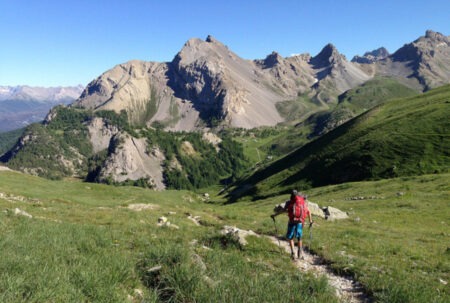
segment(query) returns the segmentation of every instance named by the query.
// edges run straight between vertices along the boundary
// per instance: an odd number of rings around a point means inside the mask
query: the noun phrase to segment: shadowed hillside
[[[384,103],[348,122],[318,139],[301,148],[241,181],[230,195],[233,200],[246,195],[257,197],[269,196],[286,191],[293,187],[303,188],[354,181],[367,180],[433,173],[448,172],[450,161],[450,123],[447,116],[450,111],[450,86],[448,85],[422,95]]]

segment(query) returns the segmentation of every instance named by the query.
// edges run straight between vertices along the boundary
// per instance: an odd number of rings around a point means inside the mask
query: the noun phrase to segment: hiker
[[[311,229],[313,222],[312,217],[310,212],[305,202],[306,196],[300,194],[295,190],[293,190],[290,199],[285,202],[283,207],[279,206],[274,209],[275,213],[271,215],[272,220],[278,215],[282,213],[287,212],[289,217],[289,221],[288,223],[286,237],[289,241],[290,246],[291,250],[291,257],[294,261],[295,258],[294,249],[294,238],[298,238],[298,243],[297,258],[303,259],[302,252],[302,236],[303,228],[305,221],[307,215],[309,219],[309,226]]]

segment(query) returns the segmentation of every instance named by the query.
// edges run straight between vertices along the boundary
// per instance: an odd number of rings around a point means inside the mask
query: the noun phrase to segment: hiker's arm
[[[314,222],[313,222],[311,213],[308,209],[308,214],[310,226],[311,227]]]
[[[278,211],[274,211],[276,212],[270,216],[273,218],[277,216],[280,214],[284,213],[287,211],[283,209],[282,209]]]
[[[284,202],[284,206],[278,205],[274,210],[274,214],[271,215],[271,217],[272,219],[279,215],[280,214],[287,212],[288,208],[287,209],[289,200],[288,200]]]

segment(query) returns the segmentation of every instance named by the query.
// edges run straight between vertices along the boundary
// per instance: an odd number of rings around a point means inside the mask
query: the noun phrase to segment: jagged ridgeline
[[[229,195],[233,200],[250,194],[254,199],[282,193],[294,187],[304,189],[311,187],[355,181],[372,180],[397,177],[449,172],[450,168],[450,121],[448,117],[450,110],[450,84],[417,96],[389,101],[381,104],[353,119],[328,133],[242,180]]]
[[[220,134],[193,132],[166,132],[158,128],[131,128],[125,110],[118,114],[112,111],[95,111],[72,107],[59,106],[52,109],[43,124],[33,124],[28,127],[14,148],[1,157],[1,162],[7,162],[11,168],[51,179],[59,179],[65,177],[77,177],[93,182],[104,182],[110,184],[134,185],[158,189],[170,188],[181,189],[193,189],[218,184],[221,180],[238,176],[247,167],[242,146],[225,133]]]
[[[153,62],[134,60],[117,65],[105,72],[89,84],[74,104],[87,109],[102,110],[126,111],[130,121],[135,127],[160,123],[166,130],[187,131],[213,127],[252,128],[277,125],[284,122],[298,123],[313,113],[333,109],[338,102],[339,96],[374,79],[387,78],[419,93],[449,83],[450,75],[450,41],[448,36],[428,30],[424,36],[404,46],[391,55],[384,49],[376,50],[350,61],[332,44],[327,44],[315,57],[307,53],[283,57],[274,51],[264,59],[246,60],[210,35],[205,41],[197,38],[189,39],[171,62]]]

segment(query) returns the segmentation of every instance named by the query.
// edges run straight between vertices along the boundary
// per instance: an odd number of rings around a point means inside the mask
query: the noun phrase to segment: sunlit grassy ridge
[[[418,94],[418,92],[398,82],[394,78],[380,77],[375,77],[375,78],[366,82],[360,86],[349,90],[339,97],[339,105],[351,109],[356,115],[388,100],[413,96]]]
[[[378,179],[430,173],[448,172],[450,165],[450,121],[447,116],[450,111],[450,87],[448,85],[417,96],[384,103],[350,121],[325,135],[271,164],[242,181],[232,196],[237,198],[244,194],[261,197],[287,191],[292,187],[308,187],[362,180]]]
[[[314,125],[314,130],[313,134],[320,135],[333,129],[344,122],[380,104],[389,100],[413,96],[419,93],[411,89],[391,78],[385,77],[376,77],[359,86],[349,90],[339,96],[337,105],[330,110],[320,112],[310,117],[308,121]]]
[[[235,225],[242,229],[250,229],[262,234],[275,235],[274,225],[269,216],[274,205],[286,200],[286,194],[264,200],[225,204],[210,191],[211,200],[205,202],[201,195],[186,191],[157,192],[134,187],[118,187],[70,181],[52,181],[12,172],[0,172],[0,302],[124,302],[128,300],[135,302],[277,302],[295,301],[301,298],[302,302],[336,302],[333,292],[325,281],[297,271],[290,262],[270,241],[263,238],[249,237],[247,246],[242,247],[233,239],[219,234],[223,225]],[[350,214],[350,220],[331,222],[315,218],[312,243],[307,236],[304,243],[327,259],[336,271],[354,275],[379,302],[447,302],[450,295],[448,286],[440,281],[450,281],[448,204],[450,175],[444,174],[369,182],[351,183],[312,189],[307,192],[313,202],[338,207]],[[149,210],[131,211],[127,206],[140,203],[150,205]],[[276,222],[279,233],[284,233],[286,218],[279,215]],[[157,227],[157,219],[164,215],[170,220],[171,226]],[[29,218],[12,214],[16,207],[34,216]],[[188,215],[199,216],[201,227],[188,219]],[[160,271],[148,271],[160,265]],[[365,200],[351,200],[355,196]]]

